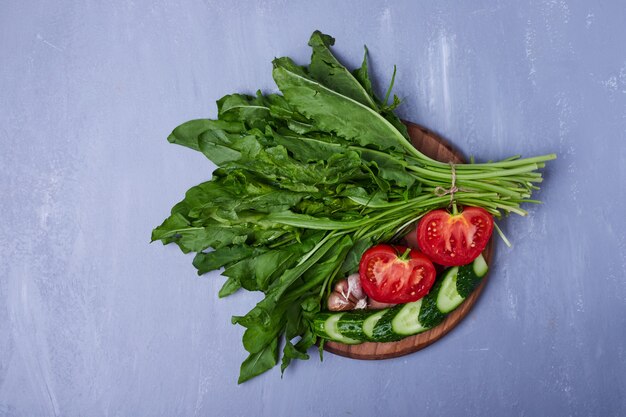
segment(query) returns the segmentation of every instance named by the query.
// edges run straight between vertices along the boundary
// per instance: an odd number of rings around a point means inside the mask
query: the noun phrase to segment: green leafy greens
[[[368,73],[367,49],[361,67],[351,73],[330,51],[335,39],[316,30],[308,41],[314,52],[309,67],[298,66],[288,57],[273,60],[273,77],[282,94],[228,95],[218,101],[218,120],[191,120],[174,129],[167,140],[201,152],[217,166],[211,179],[188,190],[184,199],[173,207],[171,214],[152,234],[152,240],[177,244],[184,253],[196,252],[193,263],[200,274],[222,268],[227,279],[219,293],[220,298],[242,289],[264,292],[265,296],[247,315],[234,317],[231,321],[244,327],[243,345],[249,355],[241,366],[240,383],[271,369],[279,361],[279,346],[283,345],[281,371],[294,359],[308,359],[308,351],[317,341],[310,325],[334,280],[357,270],[360,256],[370,245],[400,237],[427,211],[449,205],[450,197],[438,195],[437,187],[450,188],[453,169],[459,191],[454,194],[455,203],[483,207],[495,216],[512,212],[525,215],[520,203],[528,202],[542,175],[536,171],[556,155],[523,159],[512,157],[501,162],[450,166],[427,157],[412,146],[405,126],[392,111],[400,103],[395,95],[391,105],[386,104],[391,88],[382,102],[374,95]]]

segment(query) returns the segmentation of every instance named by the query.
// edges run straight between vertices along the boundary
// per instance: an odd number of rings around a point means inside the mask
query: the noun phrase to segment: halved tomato
[[[494,225],[492,216],[484,209],[477,207],[465,207],[460,214],[451,214],[447,211],[442,209],[434,210],[428,213],[420,220],[417,230],[417,239],[419,247],[433,262],[446,266],[458,266],[470,263],[484,250],[492,234]]]
[[[426,256],[417,250],[399,246],[393,246],[385,244],[379,244],[367,250],[362,256],[359,267],[360,280],[362,288],[369,297],[376,301],[386,303],[405,303],[418,300],[427,294],[435,281],[436,274],[434,265]]]

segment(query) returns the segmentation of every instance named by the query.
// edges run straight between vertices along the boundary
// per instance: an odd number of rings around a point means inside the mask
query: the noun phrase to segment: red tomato
[[[435,281],[436,274],[434,265],[426,256],[417,250],[404,247],[381,244],[368,249],[362,256],[359,267],[359,272],[361,285],[366,294],[372,299],[379,302],[396,304],[416,301],[427,294]]]
[[[435,263],[446,266],[455,266],[469,264],[484,250],[492,234],[494,225],[492,216],[484,209],[477,207],[465,207],[461,213],[454,215],[442,209],[430,211],[420,220],[417,230],[417,238],[420,249]]]

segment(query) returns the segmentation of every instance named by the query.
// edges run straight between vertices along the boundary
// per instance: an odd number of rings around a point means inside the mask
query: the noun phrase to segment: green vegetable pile
[[[316,30],[308,41],[313,51],[310,66],[297,66],[289,57],[278,58],[273,61],[273,77],[282,94],[228,95],[218,101],[218,120],[192,120],[177,127],[169,137],[169,141],[201,152],[217,166],[211,179],[188,190],[184,199],[173,207],[170,216],[152,232],[152,239],[177,244],[184,253],[196,252],[193,263],[199,274],[222,268],[226,281],[218,295],[223,298],[241,289],[264,292],[265,296],[247,315],[233,317],[232,322],[244,326],[243,345],[249,355],[241,365],[240,383],[268,370],[277,364],[282,344],[282,371],[295,359],[308,359],[308,349],[318,341],[312,330],[312,318],[318,312],[334,280],[356,271],[363,251],[378,242],[395,240],[407,233],[413,223],[429,210],[448,206],[451,197],[437,192],[438,187],[451,188],[453,168],[458,191],[453,195],[456,204],[483,207],[495,216],[512,212],[525,215],[520,203],[528,202],[542,175],[536,171],[556,155],[523,159],[513,157],[500,162],[451,166],[431,159],[414,148],[409,140],[406,128],[393,111],[401,101],[395,96],[389,105],[391,86],[382,102],[374,93],[368,73],[367,50],[361,67],[351,72],[338,61],[329,49],[335,39]]]

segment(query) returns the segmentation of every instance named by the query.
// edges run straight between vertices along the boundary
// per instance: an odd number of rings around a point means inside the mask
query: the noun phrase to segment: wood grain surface
[[[451,331],[469,312],[479,297],[487,281],[486,275],[480,284],[457,309],[452,312],[441,324],[425,332],[394,342],[382,343],[368,342],[356,345],[348,345],[329,341],[324,344],[324,350],[339,355],[355,359],[374,360],[391,358],[409,354],[424,348],[437,341]],[[411,139],[414,146],[429,157],[445,162],[462,163],[465,158],[445,140],[422,126],[405,121]],[[482,254],[489,265],[491,262],[493,251],[493,237]],[[417,247],[415,232],[410,232],[406,238],[406,243],[413,247]]]

